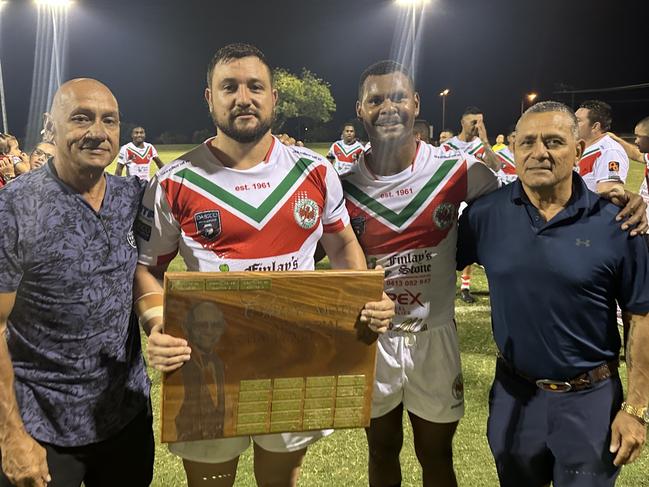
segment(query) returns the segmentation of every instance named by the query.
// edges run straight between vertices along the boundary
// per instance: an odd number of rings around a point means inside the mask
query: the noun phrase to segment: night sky
[[[304,66],[329,82],[338,107],[333,124],[338,125],[354,116],[358,76],[370,63],[390,57],[402,10],[391,0],[242,0],[229,2],[213,0],[77,0],[70,14],[67,78],[85,76],[100,79],[112,89],[121,105],[122,121],[145,125],[151,140],[166,129],[191,135],[197,129],[212,128],[203,96],[206,65],[216,49],[230,42],[241,41],[253,43],[265,52],[271,64],[297,72]],[[491,138],[511,124],[519,114],[522,94],[533,90],[540,93],[540,99],[557,98],[553,93],[558,82],[580,89],[597,88],[649,82],[649,0],[432,0],[425,11],[416,84],[422,98],[422,116],[433,124],[437,135],[441,121],[440,90],[451,88],[447,104],[447,126],[455,129],[464,106],[477,105],[483,109]],[[11,131],[22,137],[27,120],[33,65],[36,23],[36,10],[31,0],[11,0],[2,12],[0,46]],[[596,97],[613,103],[615,130],[630,131],[637,120],[649,114],[649,89],[610,94],[578,95],[574,100]]]

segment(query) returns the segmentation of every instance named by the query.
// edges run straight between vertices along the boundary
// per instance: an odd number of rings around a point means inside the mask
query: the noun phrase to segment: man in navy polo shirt
[[[514,156],[520,180],[476,201],[461,217],[458,241],[458,269],[475,261],[484,265],[490,284],[493,332],[500,354],[490,398],[488,437],[502,486],[584,486],[593,487],[614,485],[620,466],[637,459],[645,441],[646,407],[649,401],[649,255],[644,237],[632,237],[621,231],[615,217],[619,209],[590,191],[573,169],[584,149],[584,142],[578,139],[576,118],[569,108],[557,102],[542,102],[529,109],[518,122]],[[625,404],[617,369],[620,338],[616,323],[616,299],[632,316],[627,354],[628,388]]]
[[[108,88],[92,79],[75,79],[64,84],[55,96],[49,121],[56,142],[55,157],[43,167],[23,175],[0,192],[0,416],[0,452],[2,459],[0,486],[80,486],[147,486],[152,479],[153,441],[149,403],[149,384],[141,353],[137,320],[131,320],[132,284],[138,254],[132,230],[143,188],[136,178],[121,178],[103,173],[119,151],[119,114],[117,102]]]

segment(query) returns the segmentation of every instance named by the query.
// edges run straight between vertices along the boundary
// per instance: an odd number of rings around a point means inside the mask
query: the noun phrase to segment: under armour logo
[[[590,247],[591,243],[590,244],[590,240],[582,240],[578,238],[577,237],[575,245],[577,246],[581,246]]]

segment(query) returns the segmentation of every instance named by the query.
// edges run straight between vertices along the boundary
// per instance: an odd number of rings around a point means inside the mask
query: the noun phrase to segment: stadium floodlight
[[[42,6],[61,7],[68,8],[74,3],[73,0],[35,0],[36,5]]]
[[[538,94],[534,92],[531,92],[527,94],[521,99],[521,117],[524,112],[525,108],[525,102],[527,99],[527,102],[531,105],[538,96]]]
[[[445,126],[446,103],[446,99],[450,92],[450,89],[447,88],[440,92],[439,95],[442,99],[442,121],[441,130],[444,130]]]
[[[408,7],[413,7],[417,6],[422,5],[422,6],[430,2],[430,0],[395,0],[397,4],[403,6]]]

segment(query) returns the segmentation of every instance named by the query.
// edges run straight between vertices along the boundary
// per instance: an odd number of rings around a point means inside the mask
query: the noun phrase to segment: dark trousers
[[[614,455],[609,452],[611,422],[620,408],[622,400],[622,386],[618,376],[595,384],[591,389],[561,393],[540,390],[533,384],[515,375],[499,364],[490,395],[490,411],[487,434],[502,487],[537,487],[547,485],[552,481],[555,487],[609,487],[614,485],[619,469],[613,465]]]
[[[79,487],[83,481],[86,487],[115,487],[119,486],[140,487],[149,486],[152,480],[153,472],[154,444],[151,413],[147,408],[111,438],[100,442],[78,447],[62,447],[44,443],[40,444],[46,449],[48,466],[52,480],[47,487]],[[4,474],[0,474],[0,487],[8,487],[12,485]]]

